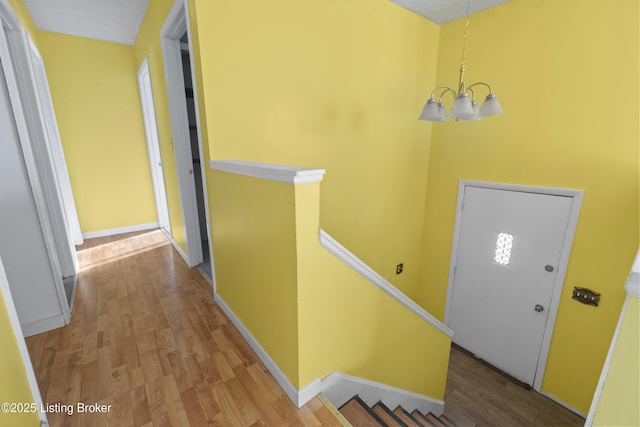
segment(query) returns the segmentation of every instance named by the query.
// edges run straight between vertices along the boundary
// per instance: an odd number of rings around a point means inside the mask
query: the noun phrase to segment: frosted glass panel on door
[[[513,245],[513,235],[506,233],[499,233],[497,238],[496,245],[494,260],[499,264],[504,265],[508,265],[510,261],[512,247]]]

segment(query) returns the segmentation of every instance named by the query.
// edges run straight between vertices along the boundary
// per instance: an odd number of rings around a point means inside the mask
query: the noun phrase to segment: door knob
[[[542,305],[538,304],[536,304],[534,308],[535,311],[537,312],[541,312],[545,309],[544,308]]]
[[[551,265],[547,265],[546,264],[545,269],[548,272],[552,272],[554,271],[554,267]]]

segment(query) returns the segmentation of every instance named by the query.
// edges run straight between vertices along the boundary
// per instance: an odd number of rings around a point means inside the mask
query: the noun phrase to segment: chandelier
[[[498,114],[503,114],[500,104],[490,85],[484,82],[477,82],[465,87],[464,79],[470,10],[470,0],[467,0],[466,20],[464,34],[464,40],[460,70],[458,90],[452,88],[447,86],[438,86],[431,93],[430,97],[424,106],[421,114],[419,120],[439,122],[446,122],[448,118],[454,118],[458,120],[480,120],[483,118]],[[489,92],[480,108],[477,103],[474,88],[476,89],[484,86]],[[444,96],[449,92],[455,101],[447,117],[443,100]]]

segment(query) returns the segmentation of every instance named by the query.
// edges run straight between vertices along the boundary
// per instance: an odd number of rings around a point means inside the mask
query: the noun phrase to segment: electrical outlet
[[[401,274],[403,271],[403,263],[401,263],[397,265],[396,270],[396,274]]]

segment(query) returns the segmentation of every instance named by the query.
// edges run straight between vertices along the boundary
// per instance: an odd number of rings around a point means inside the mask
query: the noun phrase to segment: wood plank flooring
[[[458,427],[495,426],[523,427],[534,426],[576,427],[584,425],[585,419],[568,410],[544,396],[532,390],[527,390],[456,347],[452,347],[445,396],[445,413]]]
[[[88,240],[79,249],[78,255],[82,270],[79,276],[72,319],[67,327],[29,338],[27,342],[44,402],[50,404],[75,405],[79,402],[112,406],[108,413],[48,413],[51,426],[185,426],[341,426],[328,409],[316,398],[299,410],[294,406],[246,343],[213,301],[212,290],[196,269],[190,269],[158,230]],[[541,395],[523,389],[471,357],[454,348],[452,353],[445,397],[446,413],[459,427],[486,426],[583,426],[584,420]]]
[[[44,402],[48,404],[73,405],[73,415],[63,412],[47,414],[51,426],[177,426],[341,426],[339,422],[317,398],[297,410],[237,331],[214,303],[212,290],[196,269],[189,269],[161,232],[156,230],[88,240],[77,250],[81,269],[78,281],[71,323],[66,327],[28,338],[27,342]],[[111,406],[107,413],[77,413],[78,402]]]

